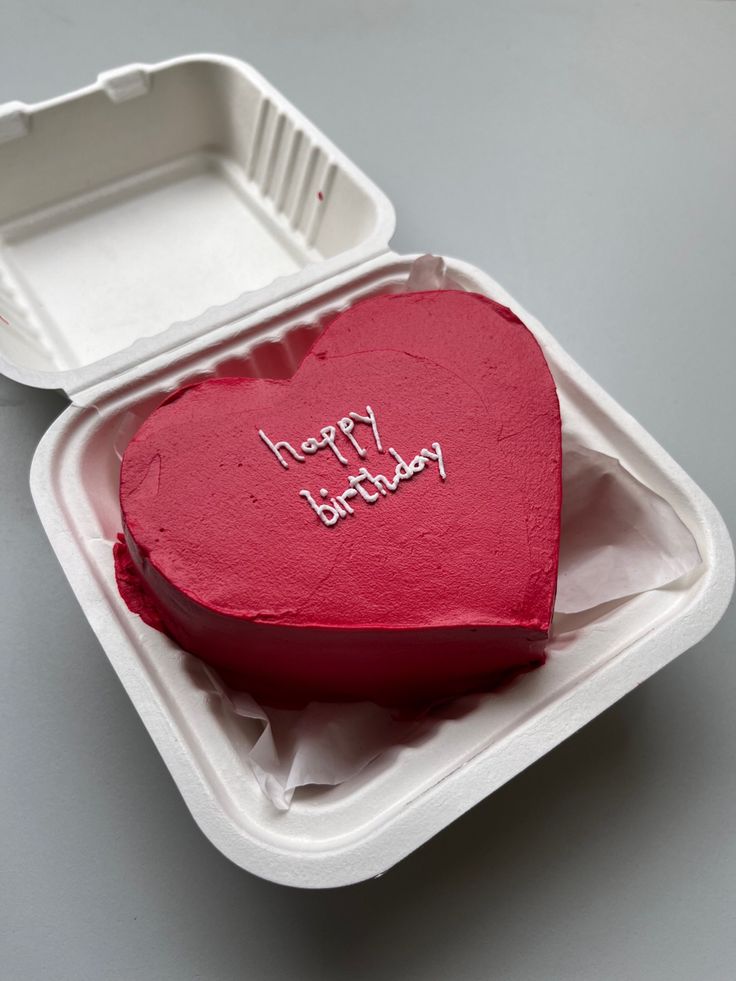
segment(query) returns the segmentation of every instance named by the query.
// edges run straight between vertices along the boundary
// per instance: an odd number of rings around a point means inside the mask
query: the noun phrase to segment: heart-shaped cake
[[[120,494],[125,540],[117,549],[118,585],[132,608],[222,673],[227,682],[272,705],[299,705],[314,700],[373,700],[385,704],[416,704],[488,687],[528,666],[541,663],[555,596],[559,543],[561,488],[560,416],[555,385],[536,339],[509,310],[482,296],[457,290],[382,295],[358,303],[331,321],[291,380],[218,378],[180,389],[151,414],[128,446],[122,464]]]

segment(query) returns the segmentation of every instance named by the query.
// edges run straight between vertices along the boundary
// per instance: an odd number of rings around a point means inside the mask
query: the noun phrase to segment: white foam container
[[[447,259],[453,278],[511,307],[538,337],[553,371],[565,416],[592,446],[619,457],[631,473],[669,501],[696,538],[704,562],[686,581],[569,620],[566,648],[501,694],[481,698],[416,742],[387,753],[343,786],[299,791],[288,813],[277,812],[261,793],[245,757],[259,730],[255,723],[232,716],[213,693],[201,665],[128,611],[115,586],[109,543],[120,528],[117,492],[120,445],[133,422],[184,381],[233,373],[285,377],[292,373],[325,317],[365,296],[397,288],[405,282],[412,259],[389,251],[395,213],[382,193],[255,71],[237,60],[207,55],[105,72],[93,86],[34,106],[13,103],[0,108],[0,316],[0,371],[24,384],[64,389],[73,402],[43,437],[32,464],[32,495],[54,550],[94,630],[205,835],[236,864],[269,880],[301,887],[331,887],[379,875],[705,635],[726,609],[733,585],[733,552],[723,521],[708,498],[647,433],[578,367],[544,328],[487,275],[466,263]]]

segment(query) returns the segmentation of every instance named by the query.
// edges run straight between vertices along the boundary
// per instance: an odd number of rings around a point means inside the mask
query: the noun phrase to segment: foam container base
[[[257,723],[233,716],[214,693],[201,664],[129,612],[116,590],[110,546],[121,526],[118,502],[119,456],[140,420],[178,385],[215,375],[290,376],[328,317],[364,296],[402,288],[414,258],[389,252],[396,216],[389,200],[338,148],[257,72],[237,59],[204,53],[104,72],[90,86],[31,106],[16,101],[0,106],[0,372],[22,383],[65,390],[72,402],[40,442],[32,467],[31,491],[48,536],[86,615],[202,830],[232,861],[262,877],[295,886],[326,887],[356,882],[380,874],[706,634],[724,611],[733,587],[733,553],[723,522],[709,500],[642,428],[585,375],[544,329],[484,273],[464,263],[449,260],[449,273],[464,285],[510,306],[540,339],[557,382],[564,416],[593,447],[618,457],[633,474],[670,502],[697,540],[704,563],[687,581],[566,620],[566,641],[545,667],[520,679],[501,694],[470,700],[423,737],[383,755],[356,777],[336,788],[301,790],[287,813],[277,812],[261,793],[245,756],[258,734]]]

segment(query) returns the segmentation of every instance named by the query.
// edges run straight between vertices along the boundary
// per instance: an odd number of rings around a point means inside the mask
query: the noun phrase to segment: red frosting
[[[118,584],[130,607],[222,672],[226,681],[269,703],[295,705],[314,700],[370,699],[387,704],[419,703],[489,686],[530,665],[541,663],[556,589],[561,491],[560,417],[554,383],[536,340],[509,310],[479,295],[450,290],[380,296],[359,303],[333,320],[290,381],[224,377],[184,388],[170,396],[144,423],[126,450],[122,466],[120,493],[127,552],[117,549]]]

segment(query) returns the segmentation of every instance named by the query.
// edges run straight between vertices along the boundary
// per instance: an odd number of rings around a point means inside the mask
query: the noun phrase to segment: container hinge
[[[150,74],[145,68],[138,66],[128,66],[124,68],[102,73],[98,77],[98,82],[111,100],[115,103],[120,103],[146,94],[150,88]]]
[[[0,144],[4,143],[23,136],[29,132],[30,126],[30,119],[24,104],[19,102],[8,102],[0,106]]]

